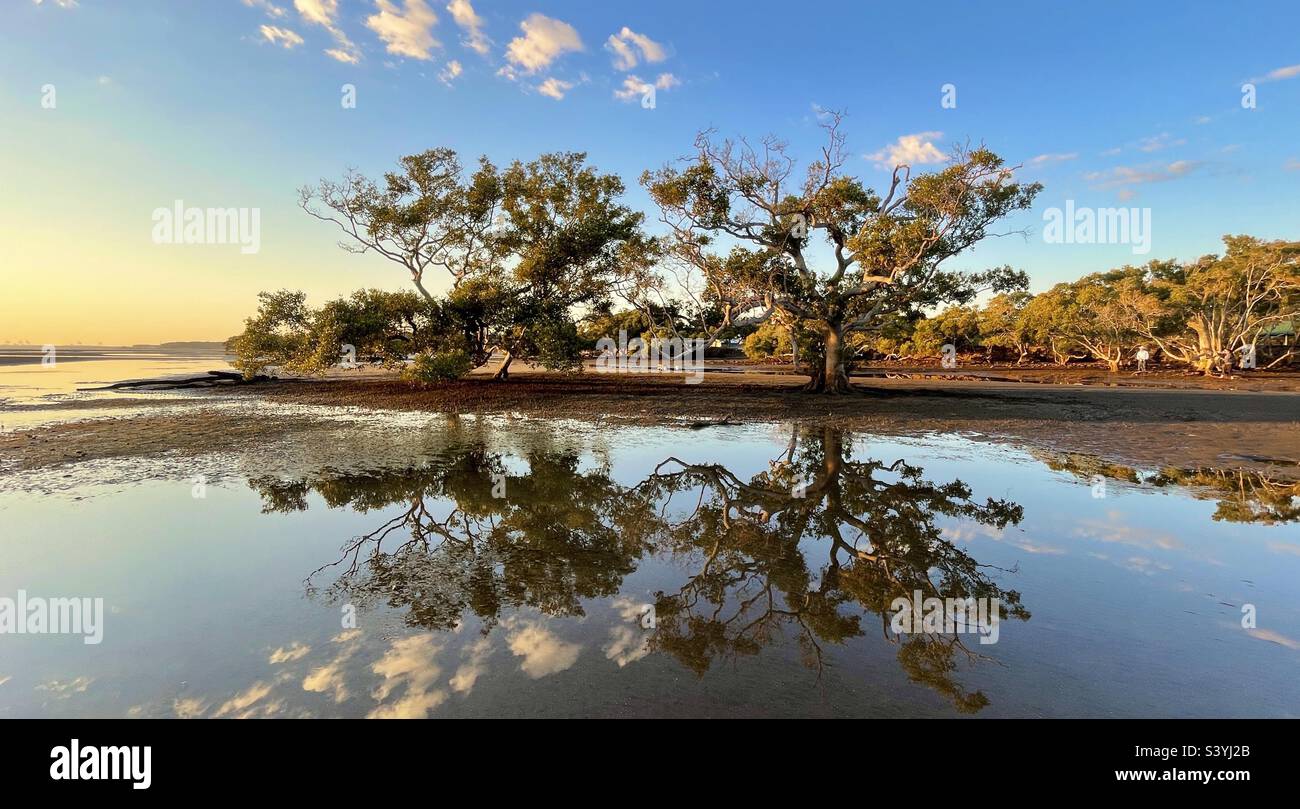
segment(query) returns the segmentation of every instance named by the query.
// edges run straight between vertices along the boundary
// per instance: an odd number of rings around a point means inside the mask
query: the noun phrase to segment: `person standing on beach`
[[[1146,362],[1151,357],[1145,346],[1140,346],[1138,350],[1134,356],[1137,361],[1138,368],[1136,373],[1142,373],[1146,372]]]

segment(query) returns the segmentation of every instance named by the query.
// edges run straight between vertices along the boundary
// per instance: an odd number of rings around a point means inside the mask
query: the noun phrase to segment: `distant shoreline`
[[[52,344],[57,351],[91,351],[120,353],[125,352],[160,352],[191,351],[225,353],[225,343],[221,341],[182,341],[155,344],[111,345],[65,344]],[[18,352],[31,353],[42,353],[48,344],[0,344],[0,353]]]
[[[180,359],[222,359],[228,356],[222,343],[170,343],[161,345],[116,346],[54,345],[54,357],[57,363],[157,358]],[[19,345],[15,346],[0,346],[0,367],[42,364],[46,355],[46,348],[42,346]]]

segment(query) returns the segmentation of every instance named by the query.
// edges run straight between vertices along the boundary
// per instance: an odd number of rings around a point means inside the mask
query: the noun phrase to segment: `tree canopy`
[[[547,153],[530,162],[516,161],[502,171],[484,156],[468,175],[453,149],[439,148],[401,158],[398,169],[376,181],[350,170],[341,181],[326,180],[300,191],[300,205],[312,216],[336,224],[346,236],[340,246],[355,253],[375,253],[406,268],[419,294],[439,313],[434,324],[480,366],[498,351],[503,357],[497,376],[506,377],[512,357],[523,355],[553,369],[573,366],[577,355],[575,307],[601,302],[617,277],[634,271],[651,257],[654,243],[642,231],[643,216],[619,201],[625,190],[621,179],[588,166],[584,152]],[[429,288],[431,269],[443,270],[451,288],[439,298]]]
[[[704,277],[703,288],[725,317],[760,307],[767,318],[778,312],[789,326],[805,325],[816,335],[821,362],[809,389],[839,393],[848,389],[845,341],[850,334],[876,329],[891,315],[925,309],[949,301],[966,304],[982,289],[1007,290],[1026,286],[1025,274],[1002,268],[970,273],[948,269],[945,262],[984,239],[995,222],[1030,205],[1041,186],[1019,183],[1001,158],[985,148],[959,149],[943,170],[914,176],[909,165],[895,166],[888,190],[882,196],[845,171],[846,153],[838,115],[826,125],[827,143],[798,178],[797,162],[783,141],[767,137],[757,147],[744,140],[716,140],[712,132],[701,133],[696,139],[696,156],[684,164],[644,173],[642,182],[660,209],[660,220],[671,231],[666,250],[677,262]],[[724,257],[712,250],[723,240],[739,244]]]

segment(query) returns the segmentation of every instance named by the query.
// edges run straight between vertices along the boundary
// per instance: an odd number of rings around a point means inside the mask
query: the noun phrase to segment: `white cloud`
[[[943,132],[929,131],[900,136],[894,143],[866,157],[880,168],[889,169],[902,164],[913,165],[933,164],[943,162],[946,157],[942,151],[934,145],[933,141],[941,139]]]
[[[603,649],[607,658],[615,662],[620,668],[646,657],[650,652],[648,637],[644,632],[640,632],[626,625],[621,625],[610,629],[610,641]]]
[[[374,700],[383,703],[398,687],[405,687],[402,696],[393,702],[379,705],[368,714],[368,718],[423,718],[447,699],[447,691],[433,687],[442,671],[434,660],[443,648],[430,634],[410,636],[393,641],[389,651],[371,667],[372,672],[383,677],[383,682],[371,693]]]
[[[1195,161],[1180,160],[1167,164],[1150,164],[1138,166],[1119,166],[1103,172],[1092,172],[1085,175],[1084,179],[1096,184],[1097,188],[1103,189],[1120,188],[1179,179],[1196,170],[1201,164]]]
[[[1291,638],[1276,632],[1270,629],[1257,629],[1248,630],[1246,633],[1252,637],[1280,645],[1290,649],[1300,651],[1300,641]]]
[[[268,662],[273,665],[282,663],[295,661],[307,655],[310,651],[310,647],[299,642],[294,642],[288,647],[278,647],[271,655]]]
[[[566,52],[583,51],[583,45],[577,31],[569,24],[535,12],[519,24],[524,36],[513,38],[508,45],[506,54],[508,61],[528,74],[533,74],[545,68]]]
[[[177,697],[173,702],[173,712],[177,719],[188,719],[201,718],[206,708],[206,702],[200,698],[185,698]]]
[[[486,670],[486,662],[491,650],[491,643],[488,637],[480,637],[475,643],[462,650],[462,657],[469,658],[460,665],[449,681],[450,688],[456,693],[467,694],[471,691],[476,681]]]
[[[651,63],[662,61],[667,58],[666,49],[660,44],[646,36],[633,31],[625,25],[619,32],[610,36],[604,47],[614,55],[614,66],[617,70],[626,71],[633,69],[641,59]]]
[[[1253,83],[1259,83],[1283,80],[1294,78],[1300,76],[1300,64],[1296,64],[1275,69],[1264,75],[1250,80]]]
[[[286,49],[291,49],[303,43],[303,38],[295,32],[289,29],[262,24],[259,29],[264,39],[269,42],[280,45]]]
[[[347,701],[349,695],[347,685],[345,666],[347,657],[338,657],[324,665],[315,668],[303,679],[302,688],[306,691],[331,695],[334,701],[339,704]]]
[[[491,41],[483,32],[484,20],[476,13],[469,0],[452,0],[446,7],[451,14],[456,24],[467,33],[461,43],[481,55],[486,56],[490,50]]]
[[[614,65],[616,69],[625,71],[635,67],[638,62],[638,58],[632,46],[611,35],[606,43],[605,48],[614,53]]]
[[[284,700],[266,700],[272,691],[273,685],[259,681],[249,686],[246,690],[232,697],[213,713],[213,717],[223,718],[247,719],[261,717],[265,718],[280,714],[284,708]]]
[[[650,653],[649,636],[644,630],[639,628],[643,615],[654,605],[639,603],[624,596],[618,596],[611,605],[618,612],[623,621],[632,623],[633,627],[623,624],[612,627],[610,631],[610,641],[602,648],[607,658],[617,663],[620,668],[645,657]]]
[[[621,87],[614,91],[614,97],[625,102],[630,102],[640,99],[654,90],[666,90],[679,85],[680,81],[670,73],[662,73],[653,84],[642,80],[633,73],[625,76]]]
[[[403,7],[399,9],[397,5],[389,0],[376,0],[377,13],[367,18],[366,26],[385,42],[387,53],[423,60],[431,59],[431,49],[440,47],[440,43],[433,37],[432,30],[437,22],[437,16],[424,0],[404,0]]]
[[[348,64],[358,64],[360,61],[360,54],[355,50],[350,50],[343,48],[333,48],[324,50],[324,53],[337,61]]]
[[[78,5],[77,0],[52,0],[52,3],[62,8],[73,8]],[[34,0],[35,5],[43,5],[43,0]]]
[[[463,68],[460,62],[456,60],[450,60],[438,75],[439,79],[446,85],[451,86],[454,80],[462,74]]]
[[[539,624],[531,623],[509,635],[508,645],[513,655],[524,658],[521,669],[531,678],[537,679],[566,670],[575,663],[581,650],[581,645],[563,641],[549,630]]]
[[[1137,147],[1140,151],[1147,152],[1159,151],[1170,147],[1182,145],[1186,143],[1186,139],[1175,139],[1167,132],[1155,136],[1143,138],[1139,142]]]
[[[37,691],[47,692],[57,699],[68,699],[72,694],[85,693],[90,685],[94,682],[94,678],[80,676],[70,681],[53,680],[36,686]]]
[[[294,5],[300,16],[307,22],[331,29],[336,25],[334,21],[337,14],[337,0],[294,0]]]
[[[1031,165],[1044,165],[1052,163],[1071,161],[1077,159],[1079,156],[1077,152],[1069,153],[1047,153],[1036,156],[1029,161]]]
[[[567,92],[575,86],[574,83],[550,77],[536,87],[539,93],[557,100],[562,100]]]
[[[640,98],[652,90],[654,86],[641,80],[636,75],[628,75],[624,77],[622,87],[614,91],[615,98],[625,101],[630,102]]]
[[[344,632],[332,638],[331,642],[341,645],[339,649],[327,664],[312,669],[302,682],[302,688],[307,691],[331,695],[335,702],[340,704],[346,701],[349,696],[347,685],[347,663],[360,649],[359,632]]]
[[[335,41],[336,47],[323,51],[329,56],[340,62],[355,64],[360,61],[360,51],[337,24],[338,0],[294,0],[294,7],[305,22],[323,27],[329,32]]]
[[[1284,169],[1288,171],[1300,171],[1300,159],[1294,158],[1289,158],[1284,165]]]
[[[277,5],[267,0],[242,0],[245,6],[262,10],[269,16],[277,19],[284,18],[287,14],[287,10],[283,7]]]

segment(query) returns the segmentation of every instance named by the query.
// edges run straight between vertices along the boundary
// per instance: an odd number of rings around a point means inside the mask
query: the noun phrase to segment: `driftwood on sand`
[[[160,378],[123,381],[100,387],[78,388],[78,391],[130,390],[169,390],[191,388],[206,388],[218,386],[244,385],[268,381],[273,378],[265,375],[257,375],[250,379],[244,377],[241,372],[213,370],[201,376],[182,378]]]
[[[730,426],[736,423],[731,420],[734,413],[727,415],[720,419],[715,419],[692,421],[686,425],[689,429],[698,430],[718,426]]]

